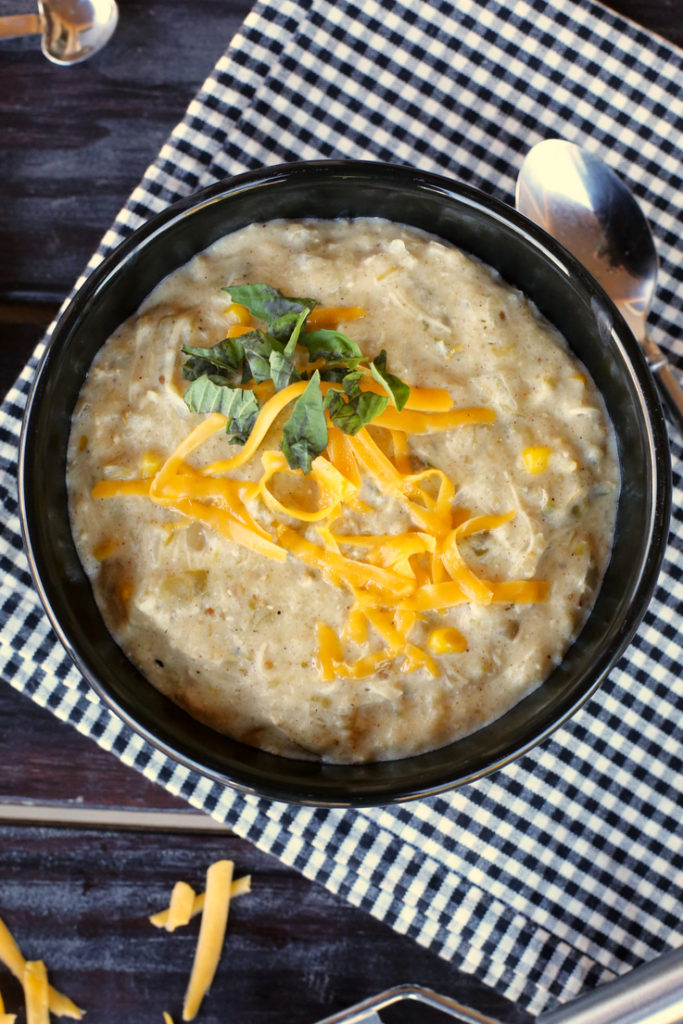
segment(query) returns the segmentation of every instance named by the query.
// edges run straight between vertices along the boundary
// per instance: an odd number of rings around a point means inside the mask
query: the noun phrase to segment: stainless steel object
[[[670,951],[583,996],[543,1013],[535,1019],[535,1024],[683,1024],[683,947]],[[465,1006],[453,999],[417,985],[406,984],[390,989],[320,1021],[316,1024],[384,1024],[383,1010],[396,1007],[403,1003],[419,1003],[439,1011],[445,1021],[454,1019],[462,1024],[501,1024],[501,1022]],[[391,1017],[392,1023],[400,1024],[401,1016],[395,1013]],[[416,1020],[414,1015],[406,1019]]]
[[[666,357],[647,334],[646,321],[656,286],[658,260],[650,228],[638,203],[623,181],[595,155],[569,142],[559,139],[549,139],[538,144],[529,151],[520,169],[516,192],[516,208],[568,248],[592,274],[614,302],[639,342],[676,424],[683,430],[683,392]]]
[[[116,0],[38,0],[38,13],[0,17],[0,38],[13,38],[25,35],[42,34],[42,53],[51,61],[60,65],[70,65],[88,59],[104,47],[115,31],[118,21],[118,8]]]
[[[418,1003],[437,1011],[446,1019],[459,1021],[463,1024],[502,1024],[502,1022],[481,1014],[448,997],[421,986],[407,984],[394,987],[340,1012],[316,1022],[316,1024],[385,1024],[379,1014],[382,1010],[408,1003]]]

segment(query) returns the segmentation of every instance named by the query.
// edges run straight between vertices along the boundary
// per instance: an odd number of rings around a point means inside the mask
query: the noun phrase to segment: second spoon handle
[[[0,38],[13,38],[35,34],[41,34],[43,29],[41,18],[38,14],[24,14],[18,15],[0,17]]]
[[[665,400],[668,409],[678,428],[683,432],[683,391],[665,355],[650,338],[646,337],[643,342],[643,349],[652,372],[660,388],[660,392]]]

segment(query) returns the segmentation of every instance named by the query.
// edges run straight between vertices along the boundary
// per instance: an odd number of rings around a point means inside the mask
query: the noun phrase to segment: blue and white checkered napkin
[[[494,776],[450,794],[397,807],[356,811],[297,808],[236,794],[169,761],[128,730],[89,690],[55,639],[30,582],[16,515],[15,470],[20,417],[36,361],[34,357],[3,405],[0,425],[2,516],[2,677],[146,774],[256,843],[535,1012],[682,943],[681,834],[683,520],[681,436],[671,436],[675,491],[672,531],[661,578],[642,628],[600,692],[555,736]],[[661,262],[660,286],[651,319],[653,339],[683,368],[683,150],[683,53],[587,0],[260,0],[107,235],[90,266],[153,212],[216,179],[262,165],[323,157],[376,158],[448,173],[511,202],[521,156],[543,137],[563,136],[602,154],[634,188],[655,230]]]

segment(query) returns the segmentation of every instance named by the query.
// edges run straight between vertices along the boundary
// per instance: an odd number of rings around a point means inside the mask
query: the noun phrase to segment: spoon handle
[[[39,14],[26,14],[24,15],[5,16],[0,18],[0,38],[14,38],[27,35],[42,33],[42,23]]]
[[[660,388],[660,392],[665,400],[668,409],[679,430],[683,431],[683,391],[673,372],[671,367],[664,354],[650,338],[646,337],[643,343],[643,348],[650,368]]]

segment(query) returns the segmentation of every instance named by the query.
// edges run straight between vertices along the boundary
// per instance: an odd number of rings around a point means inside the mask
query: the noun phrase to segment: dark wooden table
[[[512,1024],[528,1021],[527,1016],[436,957],[197,814],[4,684],[0,689],[0,914],[14,931],[27,956],[46,959],[55,983],[85,1008],[92,1024],[161,1022],[163,1009],[178,1014],[196,939],[196,927],[169,935],[151,928],[146,916],[164,905],[175,879],[184,878],[200,887],[204,871],[213,858],[232,856],[239,872],[253,875],[253,894],[235,901],[225,956],[200,1021],[311,1023],[389,986],[409,980],[427,985]],[[119,29],[109,47],[93,61],[65,71],[41,59],[36,39],[0,41],[0,387],[5,393],[107,228],[248,11],[249,0],[122,0]],[[613,0],[612,8],[679,45],[683,45],[682,0]],[[20,987],[0,965],[0,989],[10,1010],[20,1008]],[[30,0],[0,0],[0,15],[31,11]]]

